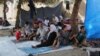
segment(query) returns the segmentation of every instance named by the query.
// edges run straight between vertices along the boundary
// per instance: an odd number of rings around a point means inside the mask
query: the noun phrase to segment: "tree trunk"
[[[72,23],[71,22],[72,28],[72,34],[74,34],[78,33],[78,23],[77,25],[78,14],[79,8],[82,1],[83,0],[75,0],[75,2],[73,10],[71,17]]]
[[[17,6],[18,11],[17,9],[17,11],[16,22],[15,27],[19,27],[20,25],[20,18],[21,8],[22,0],[19,0],[19,2]]]
[[[6,0],[4,0],[4,7],[3,11],[4,15],[4,20],[6,20],[7,19],[6,14],[7,5],[6,4]]]

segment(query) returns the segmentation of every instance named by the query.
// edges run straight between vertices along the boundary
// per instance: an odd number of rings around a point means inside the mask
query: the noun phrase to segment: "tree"
[[[4,0],[4,7],[3,11],[4,15],[4,20],[7,19],[6,14],[7,10],[6,12],[7,8],[6,1],[8,0]]]
[[[71,21],[72,29],[72,34],[74,34],[78,33],[78,23],[77,25],[78,14],[79,8],[82,1],[83,0],[75,0],[73,11],[71,17],[72,23]]]
[[[6,13],[7,13],[9,9],[6,3],[8,1],[12,2],[13,4],[13,0],[4,0],[4,4],[3,2],[4,6],[4,10],[3,8],[4,16],[4,20],[7,20],[7,16]]]
[[[19,27],[20,25],[19,26],[20,22],[20,18],[19,17],[21,12],[21,8],[22,0],[19,0],[17,7],[18,10],[17,11],[16,22],[15,27]]]

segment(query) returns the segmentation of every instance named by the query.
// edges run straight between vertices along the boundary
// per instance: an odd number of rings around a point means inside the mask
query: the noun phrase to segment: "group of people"
[[[72,29],[71,31],[72,27],[71,29],[71,23],[70,19],[66,20],[64,19],[60,19],[55,16],[52,16],[52,19],[45,18],[45,20],[39,20],[37,19],[33,20],[32,26],[31,24],[30,26],[30,22],[26,22],[24,26],[24,27],[19,28],[21,27],[16,27],[16,31],[15,36],[16,34],[16,39],[17,41],[26,40],[34,40],[39,41],[42,43],[36,46],[32,46],[32,48],[41,47],[51,46],[57,48],[59,48],[61,46],[71,45],[78,46],[86,46],[86,39],[84,26],[81,26],[80,29],[79,33],[75,34],[76,35],[71,35]]]

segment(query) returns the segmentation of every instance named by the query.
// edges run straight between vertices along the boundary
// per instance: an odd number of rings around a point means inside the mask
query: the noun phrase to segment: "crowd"
[[[72,29],[71,24],[72,21],[70,19],[66,19],[68,20],[62,18],[61,16],[60,19],[57,17],[53,15],[52,18],[53,19],[44,18],[46,19],[42,20],[34,19],[32,25],[30,25],[30,22],[26,22],[24,26],[25,27],[16,27],[15,30],[16,28],[15,33],[16,39],[17,41],[28,40],[34,40],[39,41],[42,43],[36,46],[32,46],[32,48],[41,47],[51,46],[55,48],[59,48],[61,46],[71,45],[78,46],[86,46],[86,38],[84,26],[81,26],[78,34],[77,32],[75,35],[71,35],[72,30],[70,29]]]

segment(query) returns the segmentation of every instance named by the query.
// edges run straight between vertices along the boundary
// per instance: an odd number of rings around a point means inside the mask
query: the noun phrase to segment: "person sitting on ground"
[[[16,38],[16,41],[19,41],[21,37],[21,30],[20,29],[22,28],[18,27],[17,26],[15,34]]]
[[[42,43],[36,46],[32,46],[33,48],[38,47],[42,47],[51,46],[52,45],[54,41],[57,36],[57,29],[55,25],[53,23],[53,21],[50,25],[49,30],[48,37],[47,35],[47,40],[44,42],[40,42]]]
[[[58,30],[61,29],[63,29],[61,28],[65,25],[61,22],[58,22],[58,24],[56,26]]]
[[[33,21],[33,25],[31,30],[32,32],[28,37],[29,40],[36,40],[36,33],[39,27],[39,21],[35,20],[37,21]]]
[[[44,26],[42,22],[39,22],[39,28],[37,30],[36,35],[37,37],[36,38],[41,40],[39,41],[44,41],[48,38],[46,38],[48,31],[48,27]]]
[[[70,45],[74,45],[72,46],[77,47],[78,40],[76,38],[77,34],[69,34],[72,36],[69,37],[70,41],[69,39]]]
[[[78,37],[76,37],[78,41],[78,45],[81,46],[86,46],[87,45],[86,40],[86,35],[85,31],[84,26],[82,26],[80,27],[80,31],[77,36]]]
[[[26,22],[24,28],[25,36],[28,40],[28,37],[31,33],[31,29],[29,23],[30,22]]]
[[[72,43],[72,45],[73,43],[75,47],[83,45],[86,46],[87,45],[86,42],[86,38],[84,26],[82,26],[81,25],[80,30],[78,34],[73,34],[73,35],[70,39]]]
[[[54,49],[55,48],[59,48],[61,44],[62,45],[68,45],[69,41],[69,37],[70,33],[67,29],[67,27],[68,26],[64,25],[61,30],[59,30],[58,36],[55,40],[53,44]]]

